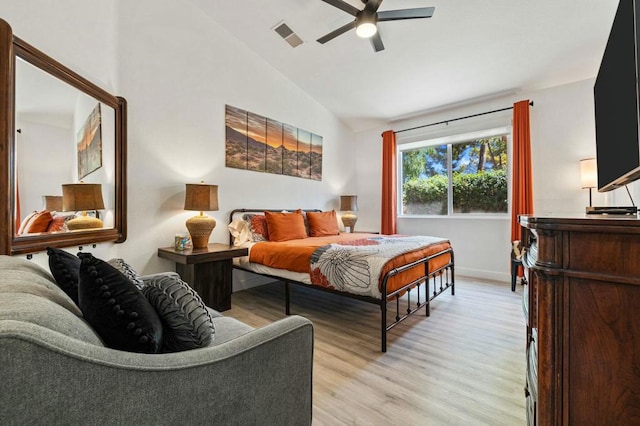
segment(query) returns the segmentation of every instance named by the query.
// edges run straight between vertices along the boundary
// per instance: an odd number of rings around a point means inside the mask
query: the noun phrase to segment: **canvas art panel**
[[[226,141],[226,158],[225,163],[227,167],[243,169],[247,169],[247,154],[248,137],[247,124],[248,126],[247,112],[243,110],[227,105],[225,113]]]
[[[311,172],[311,179],[320,181],[322,178],[322,137],[312,133],[311,138],[311,150],[310,154]]]
[[[266,143],[267,147],[266,166],[266,173],[283,174],[283,125],[281,122],[271,119],[267,119],[267,139]]]
[[[297,176],[297,129],[291,125],[283,124],[283,174],[290,176]]]
[[[322,181],[322,137],[305,130],[283,123],[279,121],[232,106],[226,104],[225,112],[226,144],[225,148],[226,154],[225,163],[227,167],[303,178]]]
[[[298,141],[297,160],[298,176],[300,177],[309,179],[311,177],[310,173],[311,165],[310,159],[311,143],[311,133],[307,131],[299,129],[298,132]]]
[[[81,180],[91,173],[102,167],[102,148],[101,113],[100,104],[97,104],[83,125],[78,132],[77,137],[77,158],[78,180]]]
[[[266,138],[267,126],[266,117],[249,112],[247,116],[248,122],[248,144],[247,148],[248,158],[247,169],[252,171],[265,172],[266,170],[266,156],[267,152],[266,147]]]

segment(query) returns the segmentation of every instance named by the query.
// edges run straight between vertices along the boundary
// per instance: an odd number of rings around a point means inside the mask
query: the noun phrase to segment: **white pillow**
[[[230,223],[228,226],[229,231],[234,238],[233,242],[234,246],[240,246],[247,242],[252,242],[253,240],[251,231],[249,226],[246,221],[241,218],[238,218]]]

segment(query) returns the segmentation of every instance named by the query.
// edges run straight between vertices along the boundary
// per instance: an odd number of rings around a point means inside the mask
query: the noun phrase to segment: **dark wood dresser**
[[[527,324],[527,371],[526,390],[528,424],[547,425],[640,425],[640,221],[634,216],[588,216],[573,217],[550,217],[520,216],[524,242],[528,247],[523,263],[527,267],[529,281],[523,302]]]

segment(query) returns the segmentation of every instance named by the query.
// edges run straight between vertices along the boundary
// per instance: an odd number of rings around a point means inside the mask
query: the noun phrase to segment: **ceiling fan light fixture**
[[[356,28],[356,33],[359,37],[364,38],[369,38],[375,35],[377,31],[377,27],[374,23],[370,22],[361,22]]]
[[[379,52],[385,49],[380,34],[377,30],[377,23],[391,21],[408,20],[424,18],[431,18],[436,7],[424,7],[408,9],[385,10],[378,12],[383,0],[361,0],[366,5],[361,10],[343,0],[320,0],[356,18],[355,19],[317,39],[317,43],[324,44],[343,34],[352,29],[355,29],[358,36],[362,38],[369,38],[372,46],[375,52]]]

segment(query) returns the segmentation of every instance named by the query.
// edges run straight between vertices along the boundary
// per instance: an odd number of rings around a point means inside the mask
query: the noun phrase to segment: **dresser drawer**
[[[536,233],[536,240],[531,245],[530,250],[534,255],[535,261],[537,266],[541,266],[547,268],[561,268],[563,264],[563,233],[554,230],[540,229]]]
[[[619,277],[640,277],[640,262],[638,262],[638,254],[640,250],[640,235],[634,234],[609,234],[591,233],[571,232],[568,239],[571,250],[566,267],[573,270],[577,270],[583,273],[604,273]]]

